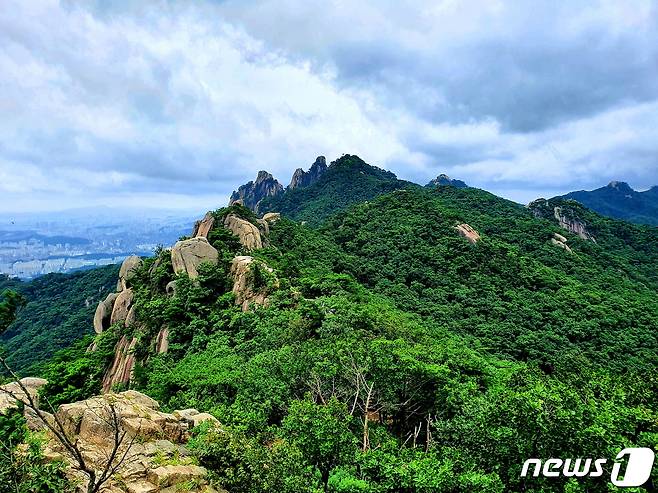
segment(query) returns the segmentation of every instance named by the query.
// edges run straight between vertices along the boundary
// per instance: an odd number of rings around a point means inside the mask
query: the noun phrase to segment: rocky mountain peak
[[[309,186],[318,181],[319,178],[323,175],[327,168],[326,159],[324,156],[318,156],[308,171],[305,171],[301,168],[296,169],[293,175],[290,183],[288,187],[290,189]]]
[[[255,184],[260,184],[269,181],[276,181],[271,173],[268,172],[264,170],[262,170],[258,172]]]
[[[426,185],[427,187],[452,186],[458,188],[468,188],[468,185],[464,182],[460,180],[455,179],[451,179],[447,174],[442,173],[432,180]]]
[[[618,191],[625,193],[630,193],[635,191],[630,187],[628,183],[620,181],[611,181],[607,186],[608,188],[617,190]]]
[[[257,212],[259,204],[264,198],[277,195],[284,191],[284,187],[275,179],[270,172],[260,170],[255,181],[251,181],[246,184],[239,187],[237,191],[234,191],[230,198],[229,205],[240,203],[255,212]]]

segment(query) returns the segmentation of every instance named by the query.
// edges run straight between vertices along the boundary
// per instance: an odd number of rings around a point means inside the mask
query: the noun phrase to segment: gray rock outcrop
[[[219,257],[218,251],[203,237],[196,237],[177,242],[172,249],[171,254],[173,269],[176,274],[185,273],[192,279],[198,278],[198,268],[201,263],[208,262],[213,264],[217,264]]]
[[[581,239],[595,241],[594,236],[588,231],[586,223],[574,217],[571,217],[563,212],[562,208],[556,206],[554,209],[554,216],[560,226],[564,229],[579,236]]]
[[[113,362],[109,369],[105,373],[102,384],[102,389],[105,394],[110,391],[117,385],[129,384],[132,378],[135,362],[134,350],[137,343],[137,338],[128,339],[124,334],[115,346],[115,354]]]
[[[229,205],[240,204],[257,213],[260,202],[265,198],[278,195],[284,192],[284,188],[270,173],[260,170],[255,181],[251,181],[246,184],[239,187],[237,191],[234,191],[230,198]]]
[[[455,179],[451,179],[448,175],[444,174],[440,174],[436,178],[432,180],[426,185],[428,188],[432,188],[442,186],[451,186],[457,188],[468,188],[468,185],[464,182],[460,180]]]
[[[309,186],[317,182],[327,169],[326,160],[324,156],[318,156],[313,164],[308,171],[305,171],[301,168],[296,169],[289,184],[288,189],[300,188]]]
[[[71,439],[77,444],[85,462],[97,470],[102,471],[115,445],[115,432],[128,437],[120,444],[118,457],[127,457],[102,490],[107,493],[158,493],[183,491],[191,493],[218,493],[208,482],[206,469],[195,464],[184,445],[189,439],[189,431],[193,426],[194,421],[190,419],[206,413],[197,413],[192,417],[182,416],[178,410],[171,414],[160,411],[159,403],[143,394],[132,390],[123,392],[94,397],[86,400],[60,406],[55,415]],[[48,460],[61,460],[66,465],[65,474],[69,479],[78,484],[78,491],[86,491],[88,478],[74,467],[75,461],[68,450],[47,432],[43,456]],[[209,415],[215,427],[220,427],[219,423],[213,416]]]
[[[155,344],[155,350],[156,354],[164,354],[168,352],[169,342],[169,331],[168,327],[161,328],[156,337]]]
[[[580,237],[581,239],[596,242],[595,236],[590,231],[586,222],[580,217],[582,214],[582,205],[573,200],[552,199],[548,200],[543,198],[539,198],[529,203],[527,206],[532,212],[535,217],[549,220],[555,222],[562,228]]]
[[[214,215],[208,211],[202,220],[196,222],[194,228],[193,232],[192,237],[203,237],[207,238],[215,223],[215,219]]]
[[[38,406],[38,392],[41,387],[47,384],[47,380],[40,378],[31,377],[21,378],[20,382],[26,389],[28,394],[22,390],[20,385],[16,382],[11,382],[7,384],[0,386],[0,415],[4,414],[10,409],[18,408],[18,402],[28,403],[27,394],[35,401]]]
[[[264,214],[262,219],[270,225],[274,224],[281,219],[281,213],[270,212],[265,214]]]
[[[557,233],[553,233],[551,240],[551,242],[553,245],[572,253],[572,252],[571,248],[567,245],[567,238]]]

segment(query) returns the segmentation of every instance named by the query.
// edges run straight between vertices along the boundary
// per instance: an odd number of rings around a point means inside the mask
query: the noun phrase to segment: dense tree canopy
[[[624,446],[658,446],[657,394],[658,234],[655,229],[608,220],[575,205],[568,212],[586,223],[596,241],[582,239],[560,228],[555,220],[477,189],[404,187],[341,211],[314,196],[307,211],[301,202],[293,215],[299,219],[310,213],[329,218],[316,228],[283,218],[270,228],[269,247],[250,253],[275,271],[260,270],[252,274],[270,291],[268,304],[242,312],[231,292],[230,259],[245,252],[236,238],[222,228],[214,228],[208,239],[220,252],[220,263],[201,265],[197,280],[174,274],[167,250],[143,262],[132,281],[138,321],[127,327],[118,324],[97,338],[97,352],[86,352],[87,340],[61,353],[38,371],[51,381],[44,392],[56,403],[96,394],[115,341],[123,335],[138,338],[134,387],[159,400],[165,410],[194,407],[213,413],[222,423],[222,432],[201,425],[189,446],[197,460],[211,471],[217,483],[232,492],[459,492],[463,491],[608,492],[606,478],[521,478],[522,462],[531,457],[613,458]],[[165,325],[169,332],[169,352],[156,355],[152,341]],[[459,235],[454,226],[469,223],[482,237],[475,245]],[[236,205],[214,213],[219,220],[230,212],[256,223],[254,215]],[[566,236],[571,253],[550,241],[554,233]],[[166,284],[176,279],[176,296],[165,293]]]

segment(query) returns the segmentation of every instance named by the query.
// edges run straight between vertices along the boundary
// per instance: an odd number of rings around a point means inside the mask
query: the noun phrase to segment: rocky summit
[[[305,171],[301,168],[297,168],[293,175],[290,183],[287,189],[292,189],[300,187],[307,187],[317,182],[327,169],[326,158],[323,156],[318,156],[308,171]]]
[[[448,175],[444,174],[440,174],[434,179],[429,182],[426,186],[429,187],[448,186],[452,186],[458,188],[466,188],[469,186],[465,182],[455,179],[451,179]]]
[[[239,187],[237,191],[234,191],[230,198],[229,205],[239,203],[256,212],[260,203],[263,199],[281,194],[285,189],[270,173],[260,170],[255,181],[251,181],[246,184]]]

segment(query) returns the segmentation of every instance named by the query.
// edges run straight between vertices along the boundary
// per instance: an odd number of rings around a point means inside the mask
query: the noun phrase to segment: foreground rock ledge
[[[207,470],[197,465],[184,446],[189,438],[189,429],[207,421],[220,429],[220,423],[210,414],[188,409],[169,414],[161,411],[158,402],[137,391],[130,390],[120,393],[111,393],[81,401],[60,406],[55,415],[61,422],[67,434],[78,447],[85,461],[97,471],[102,471],[107,463],[107,458],[116,443],[115,430],[125,437],[119,448],[119,457],[125,453],[126,460],[120,464],[116,473],[100,490],[104,493],[171,493],[181,491],[193,493],[218,493],[222,491],[211,486],[207,479]],[[46,430],[47,441],[44,446],[44,458],[51,461],[60,460],[68,465],[64,473],[76,486],[77,492],[86,492],[88,477],[72,467],[75,462],[63,445],[32,415],[30,424],[32,429]],[[46,382],[40,379],[23,379],[31,394]],[[4,403],[4,411],[15,406],[15,400],[8,398]],[[47,420],[53,422],[54,416],[44,413]],[[18,386],[13,382],[11,390]],[[118,428],[112,425],[117,422]]]

